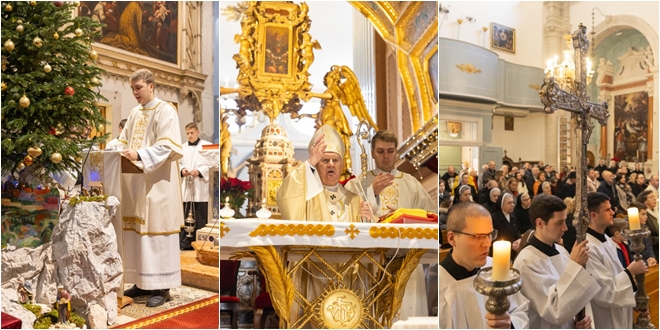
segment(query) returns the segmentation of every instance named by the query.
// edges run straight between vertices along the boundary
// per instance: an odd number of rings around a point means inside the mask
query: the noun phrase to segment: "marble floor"
[[[140,318],[155,314],[161,312],[197,301],[217,294],[218,293],[183,285],[178,287],[170,289],[170,293],[173,299],[161,306],[152,308],[146,307],[147,296],[134,299],[134,303],[121,309],[118,316],[116,324],[110,326],[116,326],[128,323]],[[124,290],[131,288],[134,284],[125,284]]]

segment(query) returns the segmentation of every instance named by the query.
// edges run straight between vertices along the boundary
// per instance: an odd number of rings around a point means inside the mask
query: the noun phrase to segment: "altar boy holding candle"
[[[594,298],[592,303],[595,324],[596,328],[615,329],[625,329],[632,328],[633,322],[632,309],[635,305],[634,293],[637,289],[633,277],[648,270],[643,261],[632,261],[628,267],[624,269],[617,256],[616,245],[604,232],[607,227],[612,225],[614,212],[610,203],[610,198],[603,192],[588,193],[587,200],[590,221],[587,230],[587,239],[591,247],[586,268],[598,282],[601,287]]]
[[[643,258],[646,262],[648,267],[652,267],[657,266],[657,257],[653,250],[652,239],[649,235],[643,239],[644,249],[641,253]],[[631,222],[631,227],[633,227],[634,217],[634,208],[637,208],[637,212],[639,220],[640,226],[646,226],[647,220],[647,207],[644,203],[634,202],[630,204],[632,208],[628,210],[629,218]]]
[[[567,228],[566,220],[567,216],[566,206],[560,198],[550,195],[539,195],[534,198],[529,210],[529,215],[535,226],[535,230],[530,235],[527,246],[523,248],[514,263],[514,267],[520,271],[523,281],[521,292],[530,302],[529,316],[530,328],[543,329],[570,328],[591,328],[592,319],[590,302],[600,289],[599,285],[584,267],[587,262],[589,249],[586,239],[579,244],[575,244],[570,255],[565,248],[558,244]],[[586,313],[584,319],[575,321],[575,317],[580,310],[586,307]]]
[[[497,234],[493,227],[490,213],[482,206],[475,203],[468,202],[455,205],[449,213],[447,223],[447,240],[452,245],[452,249],[445,259],[440,263],[439,272],[439,305],[438,314],[440,322],[440,328],[460,328],[483,329],[487,328],[506,329],[516,328],[517,329],[528,328],[528,318],[527,314],[528,302],[519,292],[508,297],[510,304],[508,312],[502,315],[494,315],[486,312],[485,303],[488,297],[479,293],[474,289],[473,282],[476,275],[481,268],[493,265],[494,261],[488,255],[492,240]],[[497,248],[495,252],[496,264],[504,266],[501,271],[495,272],[503,274],[508,273],[509,260],[501,260]],[[510,245],[505,251],[511,253]]]

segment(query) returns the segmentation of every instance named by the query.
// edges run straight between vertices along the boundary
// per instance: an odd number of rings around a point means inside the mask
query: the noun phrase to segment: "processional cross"
[[[540,92],[540,97],[546,113],[553,113],[558,109],[571,112],[571,118],[581,146],[576,151],[577,160],[576,171],[577,186],[575,199],[576,203],[573,224],[576,230],[576,240],[578,244],[586,238],[586,230],[588,226],[587,189],[587,145],[594,127],[590,118],[596,119],[603,126],[607,126],[607,120],[610,115],[608,111],[608,104],[605,100],[600,104],[590,102],[586,92],[587,82],[586,56],[589,46],[589,41],[586,35],[587,28],[581,23],[577,30],[572,33],[575,61],[575,78],[563,87],[569,89],[569,91],[562,89],[554,77],[546,77]],[[580,321],[584,316],[584,308],[577,316]]]

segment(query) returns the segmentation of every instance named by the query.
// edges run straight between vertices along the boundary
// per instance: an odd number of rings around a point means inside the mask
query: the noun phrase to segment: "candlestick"
[[[492,281],[504,281],[508,279],[510,264],[511,242],[507,241],[498,241],[493,243],[493,254]]]
[[[649,307],[649,297],[646,293],[645,282],[645,273],[635,275],[635,279],[638,289],[634,294],[636,303],[635,309],[639,312],[637,319],[633,325],[633,329],[652,329],[656,327],[651,323],[648,315]],[[623,236],[631,241],[631,250],[635,252],[634,259],[636,261],[643,261],[641,254],[645,247],[643,242],[644,238],[650,236],[650,231],[645,226],[637,230],[629,230],[624,228],[622,231]]]
[[[641,229],[639,217],[639,213],[637,208],[630,208],[627,210],[628,214],[629,224],[630,230],[637,230]]]
[[[220,208],[219,214],[221,218],[226,219],[232,219],[235,213],[235,212],[230,206],[229,201],[229,197],[227,197],[226,200],[224,207],[221,210]]]
[[[490,313],[496,315],[501,315],[508,311],[510,307],[510,303],[507,297],[518,292],[522,286],[522,279],[518,270],[513,268],[504,281],[494,281],[492,275],[493,271],[491,266],[486,268],[482,268],[476,276],[473,283],[475,290],[481,294],[489,296],[485,304],[485,309]]]

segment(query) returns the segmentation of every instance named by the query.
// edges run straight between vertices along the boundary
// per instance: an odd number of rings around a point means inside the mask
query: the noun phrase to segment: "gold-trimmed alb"
[[[172,144],[180,148],[182,147],[182,146],[171,139],[172,138],[166,137],[162,137],[158,139],[157,140],[157,141],[166,140],[170,141]]]
[[[262,224],[248,234],[252,237],[261,236],[326,236],[331,237],[335,234],[335,229],[333,225],[309,224],[281,224],[277,225],[271,224]]]
[[[421,228],[417,227],[409,228],[403,228],[379,226],[372,226],[369,231],[370,236],[373,238],[387,238],[394,239],[399,237],[403,239],[429,239],[438,240],[438,228]]]

